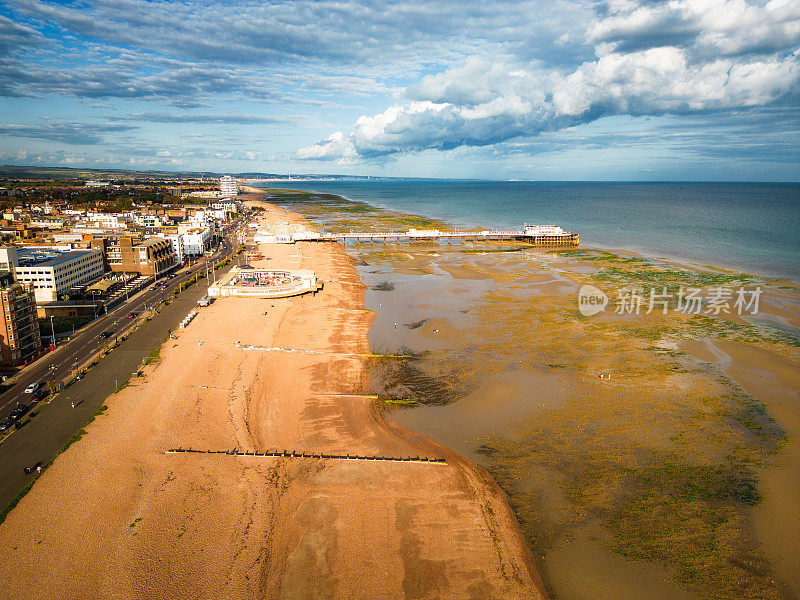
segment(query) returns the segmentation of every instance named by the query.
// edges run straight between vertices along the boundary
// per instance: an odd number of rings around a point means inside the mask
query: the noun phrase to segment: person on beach
[[[73,409],[75,408],[75,404],[73,400],[71,403],[71,408]]]

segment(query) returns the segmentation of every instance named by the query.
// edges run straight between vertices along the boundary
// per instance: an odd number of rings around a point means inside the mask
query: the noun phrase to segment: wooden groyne
[[[272,449],[265,452],[232,450],[205,450],[179,447],[169,449],[164,453],[168,454],[181,453],[226,455],[233,456],[254,457],[304,458],[317,459],[373,461],[411,462],[437,464],[448,464],[444,458],[434,458],[415,456],[402,457],[337,454],[291,450],[282,450]]]

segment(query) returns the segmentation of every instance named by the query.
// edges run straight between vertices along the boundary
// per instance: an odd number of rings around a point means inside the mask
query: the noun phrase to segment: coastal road
[[[147,307],[154,307],[173,296],[173,288],[187,280],[198,271],[205,271],[207,265],[230,256],[234,250],[233,238],[224,238],[220,249],[214,255],[184,271],[178,273],[172,277],[158,281],[166,284],[165,288],[158,287],[154,290],[149,287],[140,292],[102,316],[96,319],[83,328],[67,342],[63,342],[56,350],[45,355],[18,375],[12,388],[0,395],[0,421],[4,420],[13,409],[22,404],[30,404],[32,395],[23,392],[30,383],[65,379],[74,373],[76,369],[107,344],[111,345],[120,336],[133,327],[136,322],[150,312]],[[137,317],[132,319],[126,317],[131,313],[139,313]],[[109,335],[103,332],[114,332]]]
[[[144,322],[127,340],[103,358],[97,366],[87,371],[84,377],[62,392],[31,421],[8,437],[0,446],[0,509],[6,506],[25,486],[32,476],[24,473],[24,467],[50,463],[70,438],[97,410],[115,389],[129,379],[147,356],[167,338],[168,331],[176,329],[181,319],[196,306],[197,300],[207,293],[207,280],[201,280],[180,294],[149,321]],[[98,350],[98,336],[116,320],[121,325],[132,326],[125,316],[132,310],[150,305],[160,299],[160,290],[151,293],[149,289],[132,299],[121,311],[110,311],[108,317],[84,333],[83,344],[87,346],[82,351],[76,343],[75,349],[63,351],[62,358],[57,358],[58,351],[51,354],[57,366],[52,372],[68,375],[77,356],[88,358]],[[234,252],[235,242],[230,237],[214,259],[223,259]],[[188,273],[172,279],[168,290],[171,297],[173,287],[187,278]],[[50,373],[49,364],[37,365],[37,372]],[[36,381],[32,374],[26,381]],[[99,338],[103,343],[114,340]],[[27,383],[18,384],[21,391]],[[202,265],[191,272],[206,268]],[[77,342],[82,338],[77,337],[71,341]]]

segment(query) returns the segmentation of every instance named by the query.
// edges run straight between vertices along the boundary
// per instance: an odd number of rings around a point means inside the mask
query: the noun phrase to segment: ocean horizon
[[[582,244],[602,248],[624,250],[703,266],[707,265],[800,282],[800,246],[796,237],[800,229],[800,183],[696,182],[611,182],[455,180],[407,179],[263,181],[252,185],[263,188],[299,189],[333,194],[387,209],[423,215],[467,227],[521,228],[525,223],[558,225],[580,234]]]

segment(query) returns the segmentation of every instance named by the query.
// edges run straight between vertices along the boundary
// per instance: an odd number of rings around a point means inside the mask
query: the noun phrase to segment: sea
[[[383,208],[441,219],[459,226],[510,229],[521,229],[524,224],[555,224],[580,234],[582,245],[635,252],[646,256],[671,259],[702,266],[711,265],[763,276],[800,281],[800,183],[719,183],[547,182],[403,179],[346,180],[306,180],[257,183],[253,187],[299,189],[335,194]]]

